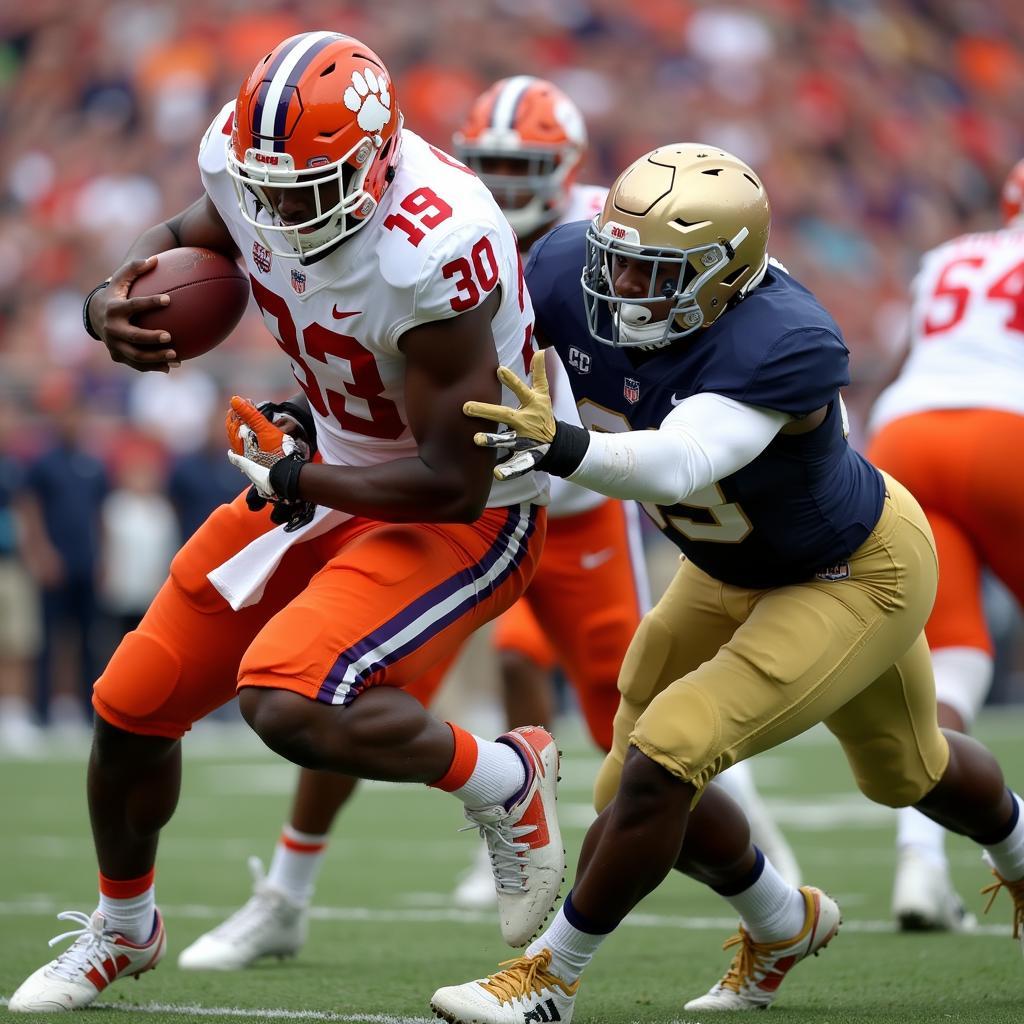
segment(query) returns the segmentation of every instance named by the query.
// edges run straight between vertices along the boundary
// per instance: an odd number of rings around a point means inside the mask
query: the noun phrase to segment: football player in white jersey
[[[85,324],[117,360],[139,370],[166,370],[176,362],[173,337],[133,326],[131,316],[170,302],[165,296],[128,298],[130,284],[163,252],[177,246],[205,246],[243,260],[266,324],[289,360],[303,394],[281,407],[234,398],[227,422],[232,459],[255,489],[216,511],[177,555],[167,581],[137,630],[127,635],[95,687],[96,728],[87,784],[100,881],[99,905],[91,915],[70,911],[72,945],[29,977],[10,998],[10,1011],[42,1013],[87,1007],[110,982],[154,968],[166,949],[164,925],[155,904],[154,868],[159,832],[174,812],[180,784],[180,738],[200,717],[239,694],[241,713],[269,747],[299,764],[361,777],[429,784],[455,794],[492,847],[502,934],[513,946],[526,943],[547,915],[562,879],[564,860],[554,807],[557,751],[544,729],[513,730],[492,743],[430,716],[410,692],[476,628],[514,603],[532,577],[545,531],[545,476],[492,485],[493,454],[479,451],[461,404],[481,391],[499,397],[494,371],[501,362],[522,367],[531,347],[532,312],[513,231],[474,174],[403,127],[393,82],[381,59],[359,41],[331,31],[289,37],[262,59],[203,139],[198,160],[206,193],[188,209],[143,233],[108,282],[88,296]]]
[[[557,661],[566,667],[594,742],[605,751],[610,748],[614,713],[618,705],[617,676],[624,652],[650,602],[635,507],[560,480],[552,480],[548,531],[541,563],[527,596],[500,618],[494,636],[506,681],[505,694],[509,725],[549,724],[553,714],[549,672]],[[527,75],[498,81],[476,100],[455,140],[455,152],[489,188],[516,231],[523,251],[555,223],[592,218],[602,206],[607,189],[575,183],[587,142],[582,117],[570,98],[550,83]],[[354,789],[355,780],[334,773],[302,770],[289,817],[276,844],[267,877],[256,857],[249,862],[255,881],[253,896],[234,914],[181,952],[178,965],[187,969],[238,969],[262,957],[294,954],[306,939],[308,910],[334,820]],[[497,896],[488,846],[479,844],[480,854],[455,891],[455,902],[464,907],[493,907]],[[552,360],[558,407],[565,418],[576,419],[575,403],[556,357]],[[419,684],[414,692],[425,700],[431,695]]]
[[[1024,439],[1024,169],[1023,160],[1010,173],[1003,190],[1003,229],[960,236],[926,253],[913,285],[909,351],[899,377],[880,396],[871,415],[868,458],[906,484],[924,508],[935,536],[941,572],[935,605],[926,628],[934,669],[941,726],[968,731],[992,684],[993,648],[982,605],[981,575],[987,568],[1024,603],[1024,478],[1011,468],[1019,462]],[[898,863],[893,892],[893,914],[905,930],[958,930],[972,923],[950,881],[944,829],[910,807],[899,811]]]

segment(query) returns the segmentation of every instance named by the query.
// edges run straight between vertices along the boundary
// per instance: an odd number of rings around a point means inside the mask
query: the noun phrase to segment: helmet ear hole
[[[743,274],[749,270],[749,265],[744,265],[735,269],[723,278],[721,283],[727,286],[731,286],[735,284]]]

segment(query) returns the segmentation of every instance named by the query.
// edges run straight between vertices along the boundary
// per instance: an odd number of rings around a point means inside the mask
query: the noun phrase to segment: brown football
[[[143,313],[133,318],[133,324],[148,330],[165,330],[172,336],[170,344],[179,359],[191,359],[208,352],[228,337],[243,315],[250,296],[248,277],[239,265],[223,254],[200,247],[181,247],[158,253],[156,267],[134,280],[129,294],[133,297],[166,294],[171,298],[167,306]]]

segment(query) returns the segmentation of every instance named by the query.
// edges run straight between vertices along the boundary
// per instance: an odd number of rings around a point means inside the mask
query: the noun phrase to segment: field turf
[[[480,977],[509,955],[491,915],[454,912],[446,897],[473,851],[474,833],[457,833],[462,817],[450,797],[415,786],[366,786],[339,823],[318,891],[309,944],[293,961],[263,961],[247,972],[217,974],[179,972],[176,953],[248,896],[247,855],[268,857],[286,810],[294,770],[265,751],[252,736],[232,727],[210,726],[187,740],[182,804],[162,843],[157,892],[169,929],[169,954],[157,971],[113,985],[84,1017],[87,1024],[252,1021],[422,1022],[431,1019],[428,1002],[435,987]],[[844,907],[844,928],[823,955],[798,967],[783,985],[771,1019],[797,1024],[879,1024],[883,1022],[975,1022],[989,1024],[1024,1020],[1024,966],[1020,947],[1009,939],[1010,903],[1004,892],[972,935],[900,935],[887,917],[892,873],[893,813],[868,803],[855,792],[836,744],[821,730],[755,761],[761,786],[799,855],[807,880],[830,891]],[[83,743],[55,745],[43,760],[0,760],[0,880],[0,1011],[20,981],[50,955],[45,942],[65,928],[53,915],[64,909],[92,910],[95,874],[83,792],[86,749]],[[688,880],[672,877],[609,939],[584,978],[574,1020],[580,1023],[697,1022],[682,1010],[683,1001],[708,989],[728,964],[720,945],[735,929],[729,906]],[[560,806],[571,864],[590,816],[588,795],[598,759],[569,728],[560,738],[565,751]],[[1024,787],[1024,712],[988,712],[977,730],[1001,757],[1011,778]],[[982,916],[979,889],[990,877],[971,843],[955,837],[949,842],[956,883],[972,910]],[[44,1018],[9,1015],[12,1021]]]

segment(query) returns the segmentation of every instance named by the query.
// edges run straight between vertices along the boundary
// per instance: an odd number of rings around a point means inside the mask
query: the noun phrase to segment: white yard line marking
[[[494,925],[494,913],[448,909],[341,907],[314,906],[309,913],[312,919],[324,921],[387,923],[436,923],[453,922],[471,924]],[[689,916],[634,912],[622,922],[622,927],[657,928],[708,931],[736,930],[736,917]],[[66,908],[49,897],[40,896],[20,901],[0,902],[0,916],[44,916]],[[219,907],[196,904],[172,905],[161,904],[161,909],[166,919],[181,918],[208,920],[220,919],[237,910],[237,906]],[[894,932],[895,926],[891,920],[853,920],[844,920],[842,927],[843,932],[874,933]],[[1009,935],[1009,924],[984,924],[969,932],[961,933],[963,937],[1005,937]]]
[[[207,1007],[194,1004],[170,1004],[154,1002],[138,1005],[122,1003],[99,1003],[91,1004],[90,1010],[120,1011],[135,1014],[185,1014],[196,1017],[242,1017],[247,1019],[346,1022],[353,1024],[436,1024],[436,1018],[414,1017],[403,1017],[373,1013],[337,1013],[325,1011],[297,1010],[278,1008]],[[0,1005],[7,1006],[8,999],[0,996]]]

